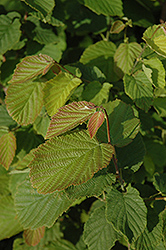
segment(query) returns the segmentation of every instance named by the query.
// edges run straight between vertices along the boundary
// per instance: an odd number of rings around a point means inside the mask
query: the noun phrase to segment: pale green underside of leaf
[[[45,231],[45,227],[44,226],[39,228],[38,228],[34,230],[28,229],[24,231],[23,236],[25,240],[26,243],[30,246],[36,246],[44,236]]]
[[[142,48],[138,43],[134,42],[130,43],[121,43],[119,47],[117,49],[115,53],[114,58],[116,65],[123,73],[129,73],[133,65],[134,61],[140,54],[142,50]]]
[[[60,108],[57,113],[53,116],[47,133],[46,138],[50,138],[49,139],[55,136],[57,136],[66,132],[67,131],[72,129],[89,119],[95,111],[96,109],[94,104],[89,102],[83,101],[79,102],[74,102],[65,106]]]
[[[0,164],[1,164],[8,170],[11,163],[14,157],[16,148],[16,139],[13,133],[11,132],[4,134],[0,139]]]
[[[143,40],[145,40],[149,47],[155,51],[158,54],[164,57],[166,57],[166,48],[165,44],[166,40],[166,36],[164,31],[162,27],[159,27],[159,25],[153,25],[153,26],[148,28],[144,33],[143,36]]]
[[[135,137],[139,131],[140,127],[140,123],[139,119],[134,116],[134,113],[130,105],[128,105],[117,99],[117,100],[108,103],[103,105],[107,112],[109,117],[110,130],[111,138],[111,143],[119,147],[122,147],[130,143]],[[104,123],[99,130],[98,136],[99,136],[100,141],[105,142],[107,141],[106,127],[106,123]]]
[[[144,230],[146,226],[147,221],[146,223],[147,210],[145,205],[137,190],[131,187],[129,187],[127,193],[122,194],[118,191],[114,189],[110,190],[110,191],[107,196],[107,200],[106,211],[107,220],[112,223],[116,229],[117,230],[122,232],[129,240],[131,243],[133,239],[136,240]]]
[[[122,8],[123,9],[122,5],[122,1],[120,0],[113,0],[115,1],[107,0],[82,0],[81,2],[87,7],[98,14],[102,14],[106,16],[122,16],[123,14]]]
[[[40,82],[35,82],[28,81],[30,82],[21,83],[17,83],[9,86],[8,91],[7,89],[6,103],[8,111],[10,115],[18,124],[22,125],[26,125],[34,122],[36,118],[40,113],[43,105],[43,91],[44,83]]]
[[[0,197],[0,240],[7,238],[9,238],[16,234],[21,232],[23,229],[21,225],[19,223],[16,217],[16,214],[14,206],[13,199],[9,194],[8,196]]]
[[[160,88],[164,88],[165,86],[165,71],[164,67],[162,63],[157,57],[155,57],[148,59],[149,60],[145,59],[143,61],[144,63],[148,68],[149,66],[151,70],[152,68],[152,77],[154,86]]]
[[[59,216],[69,208],[73,202],[73,200],[69,200],[69,199],[65,193],[61,192],[55,192],[51,194],[44,195],[37,193],[37,192],[31,185],[30,181],[26,180],[25,182],[21,184],[18,188],[18,191],[15,196],[15,206],[18,218],[20,222],[26,230],[26,228],[36,229],[43,226],[51,227]]]
[[[55,1],[53,0],[48,0],[50,1],[44,0],[20,0],[24,2],[34,10],[38,12],[43,16],[45,16],[52,11],[55,5]]]
[[[43,75],[46,74],[51,67],[54,63],[54,60],[50,57],[46,55],[39,54],[39,55],[28,56],[23,59],[17,66],[15,70],[12,79],[8,82],[11,83],[22,83],[41,74]]]
[[[101,104],[106,103],[107,103],[109,97],[109,93],[111,88],[113,85],[109,83],[105,82],[102,87],[100,91],[95,95],[93,99],[89,100],[96,105],[100,106]]]
[[[20,28],[21,24],[19,20],[16,12],[11,12],[12,14],[16,13],[16,17],[13,21],[14,15],[13,18],[10,18],[10,15],[0,15],[0,54],[4,54],[5,53],[9,50],[11,50],[14,45],[19,41],[21,34]]]
[[[46,85],[44,89],[44,99],[46,108],[49,115],[52,116],[57,112],[59,108],[63,106],[66,102],[74,89],[82,83],[81,79],[75,78],[69,74],[67,73],[59,73],[58,75],[46,83]]]
[[[153,102],[153,89],[152,84],[145,74],[144,72],[139,72],[134,76],[130,76],[126,74],[124,77],[124,85],[126,94],[133,100],[138,107],[146,111],[147,112],[152,104]]]
[[[94,250],[102,250],[100,249],[108,250],[112,248],[117,240],[120,233],[117,233],[113,227],[111,223],[108,223],[105,217],[105,206],[102,206],[102,207],[95,209],[93,213],[91,215],[86,223],[85,222],[84,230],[83,234],[85,243],[88,245],[89,249]]]
[[[38,192],[43,194],[55,192],[53,191],[57,190],[61,190],[66,188],[71,185],[77,185],[85,182],[93,176],[95,172],[107,166],[112,158],[113,148],[110,144],[99,144],[96,138],[91,139],[89,135],[88,131],[82,131],[80,132],[76,132],[69,135],[58,137],[54,137],[38,148],[35,154],[34,160],[30,163],[29,167],[31,168],[30,174],[32,183],[35,188],[37,188]]]

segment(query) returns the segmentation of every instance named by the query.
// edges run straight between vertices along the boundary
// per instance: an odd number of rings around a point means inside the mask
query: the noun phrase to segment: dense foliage
[[[48,0],[24,0],[20,1],[2,0],[0,7],[0,54],[1,72],[0,97],[0,248],[7,249],[7,238],[11,238],[12,250],[51,250],[55,249],[66,250],[107,250],[111,249],[160,250],[166,249],[166,213],[165,209],[166,181],[166,85],[165,81],[166,53],[165,2],[154,0]]]

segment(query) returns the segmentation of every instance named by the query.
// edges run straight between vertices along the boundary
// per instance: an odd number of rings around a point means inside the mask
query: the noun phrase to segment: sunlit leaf
[[[98,250],[103,249],[108,250],[112,248],[117,240],[120,233],[119,233],[114,229],[112,224],[107,222],[106,218],[105,217],[105,206],[102,206],[102,207],[95,209],[93,213],[91,215],[88,220],[85,224],[84,229],[84,234],[83,232],[85,242],[91,250]]]
[[[115,21],[111,27],[110,32],[110,33],[115,34],[117,34],[121,32],[126,26],[121,20],[116,20],[118,21]]]
[[[18,18],[20,15],[16,12],[11,12],[6,15],[0,15],[0,54],[4,54],[5,53],[9,50],[11,50],[14,45],[19,41],[21,34],[20,28],[21,24]]]
[[[36,81],[30,82],[32,81],[29,81],[25,83],[17,83],[10,85],[7,91],[6,100],[7,109],[11,117],[21,125],[27,125],[34,122],[36,118],[40,113],[43,105],[43,91],[44,83]]]
[[[93,137],[96,133],[99,128],[103,123],[105,118],[105,114],[101,111],[98,111],[94,113],[89,120],[88,124],[88,128],[90,135],[91,138],[93,138]]]
[[[30,246],[35,246],[40,242],[41,238],[43,238],[45,232],[45,228],[43,225],[43,227],[35,229],[35,230],[28,229],[24,231],[23,236],[25,240],[26,243]]]
[[[35,189],[34,190],[29,180],[25,180],[18,188],[18,191],[15,196],[15,206],[18,218],[20,222],[24,227],[24,229],[29,229],[27,228],[36,229],[43,226],[51,227],[59,216],[64,212],[70,207],[74,200],[68,198],[67,195],[62,192],[55,192],[51,194],[44,195],[37,193]]]
[[[112,158],[113,148],[110,144],[99,144],[96,138],[91,139],[87,131],[82,131],[77,133],[77,132],[64,136],[59,137],[55,137],[51,139],[44,144],[40,146],[34,154],[35,154],[34,160],[30,163],[29,167],[31,168],[30,174],[32,183],[35,188],[37,188],[38,192],[43,194],[55,192],[53,191],[57,190],[61,190],[71,185],[77,185],[85,182],[93,176],[95,172],[107,166]]]
[[[60,73],[52,79],[46,83],[46,88],[45,86],[44,91],[45,97],[44,95],[45,104],[47,111],[50,116],[54,115],[58,110],[61,107],[65,104],[72,92],[76,87],[80,85],[82,81],[78,78],[75,78],[71,75],[67,73]]]
[[[25,57],[17,66],[15,70],[12,79],[8,82],[11,83],[20,83],[24,82],[41,74],[43,75],[46,74],[51,67],[54,63],[54,60],[50,57],[49,56],[40,54],[41,55],[36,55]]]
[[[98,14],[102,14],[108,16],[121,16],[123,15],[122,8],[122,1],[120,0],[116,0],[112,1],[108,0],[82,0],[83,4]]]
[[[11,132],[4,134],[0,139],[0,164],[1,164],[8,170],[9,167],[14,157],[16,148],[16,139],[13,133]]]
[[[90,101],[96,105],[100,105],[104,103],[108,103],[107,102],[109,98],[109,96],[110,90],[113,85],[109,83],[105,82],[102,87],[101,89]],[[94,91],[94,89],[91,89],[91,91]]]
[[[89,119],[96,110],[95,105],[92,103],[84,101],[80,101],[82,102],[74,102],[65,106],[60,108],[57,113],[53,116],[47,133],[46,138],[51,138],[55,136],[57,136],[64,133],[69,130],[70,130]]]
[[[139,72],[133,76],[127,75],[127,73],[124,77],[124,85],[126,94],[135,102],[138,107],[146,111],[147,112],[152,104],[153,102],[153,89],[151,81],[148,79],[144,72]]]
[[[142,198],[139,196],[139,192],[135,189],[131,187],[130,186],[125,194],[121,193],[115,189],[111,189],[107,196],[106,215],[108,222],[111,222],[117,230],[122,232],[125,236],[126,235],[130,242],[131,242],[133,238],[134,240],[138,238],[145,229],[147,221],[147,210]]]

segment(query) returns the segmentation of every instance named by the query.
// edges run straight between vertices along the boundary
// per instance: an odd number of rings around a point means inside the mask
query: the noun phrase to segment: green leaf
[[[146,220],[147,210],[142,198],[139,196],[139,192],[135,189],[131,187],[127,188],[127,193],[121,193],[115,189],[111,189],[107,196],[106,201],[107,199],[106,208],[106,214],[108,222],[111,222],[117,230],[122,232],[128,238],[129,242],[132,242],[132,240],[136,240],[145,229],[146,225]]]
[[[5,105],[0,105],[0,126],[13,126],[17,124],[11,117],[8,113]]]
[[[130,43],[121,43],[117,49],[115,53],[114,58],[116,65],[123,73],[129,73],[133,65],[134,61],[140,54],[142,50],[142,48],[138,43],[134,42]]]
[[[75,186],[71,186],[67,189],[65,191],[69,197],[70,198],[74,199],[74,198],[78,199],[82,197],[89,196],[87,197],[94,196],[100,196],[102,193],[106,188],[107,187],[112,185],[112,183],[115,183],[116,179],[116,178],[112,173],[108,173],[107,170],[108,169],[103,169],[94,174],[93,178],[90,179],[86,182],[82,184]]]
[[[52,243],[52,247],[55,247],[52,249],[61,250],[77,250],[73,244],[71,242],[64,239],[58,239],[58,240]]]
[[[24,231],[23,236],[25,240],[26,243],[30,246],[36,246],[44,236],[45,231],[45,227],[44,226],[39,228],[38,228],[34,230],[28,229]]]
[[[19,233],[23,230],[22,226],[20,225],[16,217],[16,214],[14,206],[13,199],[9,194],[8,196],[7,196],[0,198],[0,240],[7,238],[9,238]]]
[[[83,234],[85,243],[87,244],[89,248],[87,249],[96,250],[102,250],[100,249],[108,250],[112,248],[117,240],[120,233],[116,232],[111,223],[108,223],[105,217],[105,206],[102,206],[102,207],[95,209],[93,213],[91,215],[86,223],[85,222],[84,230]]]
[[[13,133],[11,132],[4,134],[0,139],[0,164],[1,164],[8,170],[11,163],[14,157],[16,148],[16,139]]]
[[[64,212],[70,207],[73,202],[73,200],[69,200],[69,198],[62,192],[55,192],[51,194],[44,195],[37,193],[35,189],[33,189],[31,184],[29,180],[25,180],[18,188],[18,191],[15,196],[15,206],[18,218],[21,223],[24,227],[24,229],[30,228],[32,229],[36,229],[43,226],[51,227],[60,215]]]
[[[90,101],[95,104],[99,106],[104,103],[107,103],[108,102],[110,90],[113,85],[109,83],[105,82],[102,87],[101,89]],[[91,91],[93,90],[94,91],[92,88]]]
[[[139,72],[133,76],[127,75],[127,73],[124,77],[124,81],[125,93],[135,102],[138,107],[146,111],[147,112],[152,104],[153,102],[153,89],[152,84],[145,74],[144,72]]]
[[[41,74],[43,75],[47,73],[49,69],[53,66],[54,62],[54,60],[50,57],[49,56],[40,54],[41,55],[28,56],[23,59],[17,66],[15,70],[12,79],[8,82],[11,83],[20,83],[24,82]]]
[[[115,145],[119,147],[122,147],[130,143],[135,137],[139,131],[140,125],[140,121],[134,115],[133,108],[132,110],[131,106],[126,104],[119,100],[114,100],[116,101],[110,102],[108,103],[103,105],[106,110],[109,117],[109,121],[111,138],[112,145]],[[100,140],[106,142],[107,140],[106,128],[106,124],[104,123],[99,130],[99,131],[98,135]]]
[[[89,120],[88,124],[88,128],[89,132],[91,138],[93,138],[97,131],[103,123],[105,118],[105,114],[101,111],[98,111],[94,113]]]
[[[47,114],[41,113],[43,114],[41,114],[38,116],[33,124],[33,127],[37,134],[40,134],[45,138],[48,128],[50,124],[50,119]]]
[[[96,110],[95,105],[92,103],[84,101],[80,101],[82,102],[74,102],[65,106],[60,108],[57,113],[53,116],[47,133],[46,138],[51,138],[55,136],[57,136],[65,132],[74,128],[80,124],[84,122],[89,119]]]
[[[61,107],[65,104],[71,94],[71,93],[76,87],[80,85],[82,81],[78,78],[75,78],[71,75],[70,74],[61,72],[62,73],[60,73],[52,79],[46,83],[46,85],[44,89],[44,94],[45,94],[44,98],[45,104],[47,111],[50,116],[54,115],[58,110]]]
[[[111,27],[110,32],[112,34],[118,34],[127,26],[120,20],[118,20],[114,22]]]
[[[117,81],[118,79],[113,69],[114,65],[114,59],[113,59],[115,51],[116,51],[116,45],[112,42],[104,41],[100,41],[86,48],[82,55],[80,59],[80,62],[89,66],[96,66],[107,76],[107,80],[110,81]]]
[[[164,57],[166,57],[166,46],[165,48],[166,37],[165,33],[164,28],[159,25],[153,25],[153,26],[148,28],[143,34],[143,39],[148,45],[151,49],[152,49],[158,54]]]
[[[44,17],[49,13],[51,13],[55,5],[55,1],[53,0],[45,1],[47,0],[20,0],[24,2],[30,7],[34,10],[38,12]]]
[[[153,183],[157,191],[158,190],[160,192],[164,195],[166,194],[166,173],[158,174],[160,173],[155,173],[154,177],[154,181]]]
[[[9,50],[11,50],[14,45],[19,41],[21,34],[20,28],[21,24],[18,18],[20,16],[18,13],[14,12],[12,12],[5,15],[0,15],[0,54],[4,54],[5,53]],[[13,17],[11,14],[13,13]]]
[[[34,122],[36,118],[40,113],[43,105],[43,92],[42,92],[44,85],[44,83],[37,81],[29,81],[23,84],[21,83],[17,83],[10,85],[7,91],[6,99],[6,103],[8,111],[11,117],[21,125],[27,125]]]
[[[153,57],[147,60],[148,59],[145,59],[143,60],[144,64],[152,69],[152,77],[154,86],[160,88],[164,88],[165,86],[165,70],[163,65],[161,61],[156,57]]]
[[[113,148],[110,144],[99,144],[96,138],[90,139],[88,131],[82,131],[71,134],[64,136],[59,137],[55,137],[51,139],[44,144],[40,146],[35,153],[34,159],[29,166],[31,169],[30,173],[32,185],[37,188],[38,192],[43,194],[55,192],[53,191],[57,190],[61,190],[71,185],[77,185],[87,181],[89,179],[94,175],[94,173],[107,166],[112,158]]]
[[[157,97],[159,98],[155,98],[153,104],[153,105],[157,112],[161,117],[165,117],[166,115],[166,97]]]
[[[113,0],[115,1],[107,0],[82,0],[81,2],[87,7],[99,15],[100,14],[102,14],[106,16],[121,16],[123,15],[122,6],[122,1],[120,0]]]

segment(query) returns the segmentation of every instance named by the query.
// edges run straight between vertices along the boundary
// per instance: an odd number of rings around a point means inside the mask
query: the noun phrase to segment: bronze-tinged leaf
[[[88,124],[88,128],[90,135],[91,138],[93,138],[93,137],[96,133],[99,128],[103,123],[105,118],[105,114],[101,111],[98,111],[94,113],[89,120]]]
[[[14,157],[16,148],[16,139],[13,133],[11,132],[4,134],[0,139],[0,164],[2,164],[2,166],[3,166],[8,170],[11,163]]]
[[[45,226],[38,228],[34,230],[28,229],[24,231],[23,236],[25,240],[26,243],[30,246],[36,246],[44,236],[45,230]]]
[[[50,139],[51,138],[55,136],[57,136],[66,132],[67,131],[72,129],[82,123],[88,120],[96,110],[96,106],[93,103],[84,101],[79,101],[81,102],[74,102],[70,104],[64,106],[60,108],[58,112],[53,116],[48,130],[47,133],[46,138]]]

